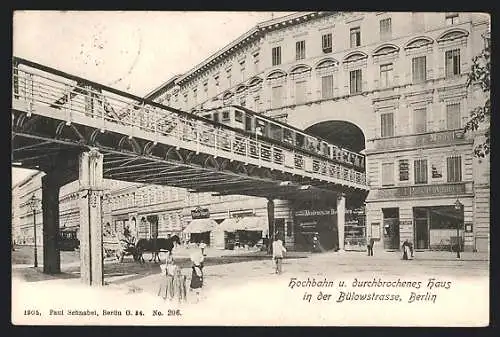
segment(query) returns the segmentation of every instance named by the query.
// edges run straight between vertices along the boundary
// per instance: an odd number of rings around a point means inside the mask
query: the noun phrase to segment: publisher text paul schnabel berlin
[[[351,287],[356,287],[361,288],[365,287],[372,288],[370,287],[379,288],[412,288],[419,289],[422,285],[422,281],[411,281],[401,280],[399,277],[397,280],[387,281],[383,280],[380,278],[374,278],[370,280],[360,280],[356,278],[352,281]],[[325,287],[334,287],[339,284],[336,284],[334,280],[329,280],[326,278],[317,280],[316,278],[309,278],[301,280],[294,277],[289,280],[288,287],[292,289],[295,288],[302,288]]]

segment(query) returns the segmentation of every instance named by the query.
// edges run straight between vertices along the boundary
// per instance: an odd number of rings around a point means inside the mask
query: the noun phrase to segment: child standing
[[[196,302],[199,302],[200,294],[201,290],[203,286],[203,256],[199,251],[191,255],[192,267],[192,273],[190,285],[190,291],[195,291],[196,295]]]

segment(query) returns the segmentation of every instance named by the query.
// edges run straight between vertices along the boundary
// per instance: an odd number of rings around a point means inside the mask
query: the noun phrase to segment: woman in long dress
[[[175,266],[173,281],[174,297],[179,303],[182,302],[186,301],[186,276],[182,274],[182,270],[179,266]]]

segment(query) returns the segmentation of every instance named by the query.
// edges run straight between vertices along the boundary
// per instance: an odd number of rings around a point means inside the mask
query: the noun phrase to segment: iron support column
[[[80,154],[79,161],[79,178],[81,198],[80,201],[80,239],[81,279],[85,284],[93,286],[101,286],[104,284],[103,269],[103,249],[101,204],[103,164],[103,155],[96,150],[94,150]]]
[[[344,194],[340,194],[337,198],[337,218],[338,234],[339,246],[339,250],[343,251],[344,249],[344,239],[345,219],[345,207],[346,209],[345,202],[346,204],[345,196]]]
[[[275,235],[274,230],[274,200],[270,197],[267,202],[267,206],[268,224],[268,233],[269,231],[268,237],[268,241],[269,239],[267,250],[269,255],[270,254],[272,253],[272,243],[274,240]]]
[[[43,224],[43,272],[47,274],[56,274],[61,272],[60,259],[60,253],[57,241],[59,234],[59,194],[61,183],[58,177],[57,171],[51,171],[42,177],[42,202]]]

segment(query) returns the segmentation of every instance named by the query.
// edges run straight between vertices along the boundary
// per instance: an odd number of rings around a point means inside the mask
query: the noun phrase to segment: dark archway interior
[[[318,123],[307,128],[305,131],[313,134],[341,147],[351,150],[355,152],[359,152],[365,149],[365,137],[361,129],[357,126],[349,122],[343,121],[327,121]]]

